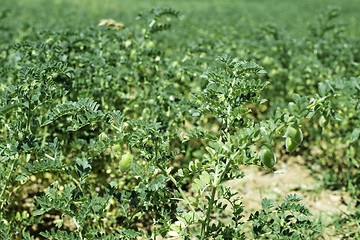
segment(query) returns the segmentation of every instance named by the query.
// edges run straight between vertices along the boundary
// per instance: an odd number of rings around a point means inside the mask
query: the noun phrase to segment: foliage
[[[269,239],[308,239],[307,230],[316,226],[310,221],[311,211],[303,204],[297,203],[303,199],[295,194],[290,194],[285,197],[282,203],[277,206],[274,203],[271,199],[264,198],[262,201],[262,210],[250,215],[249,220],[252,221],[252,227],[256,238],[260,238],[261,236],[265,236]]]
[[[322,228],[313,221],[308,207],[300,203],[301,197],[289,194],[280,205],[264,197],[261,208],[245,220],[245,209],[238,189],[229,187],[228,182],[233,180],[242,181],[246,174],[240,170],[242,166],[262,167],[268,174],[277,171],[276,158],[285,144],[290,154],[302,154],[326,187],[348,191],[352,198],[348,208],[355,207],[346,219],[336,220],[357,225],[360,204],[359,169],[360,132],[359,128],[360,90],[358,39],[345,36],[345,26],[336,22],[342,10],[330,6],[307,31],[303,38],[294,38],[273,24],[256,27],[240,38],[232,25],[224,20],[207,29],[180,28],[190,20],[177,10],[159,7],[140,12],[135,23],[125,23],[110,18],[91,24],[78,23],[77,28],[61,27],[56,29],[14,20],[18,10],[0,9],[0,73],[0,235],[2,239],[32,239],[39,237],[50,239],[156,239],[158,235],[164,238],[200,239],[249,239],[246,222],[252,222],[252,237],[302,239],[319,238]],[[322,150],[317,154],[310,154],[314,146]],[[65,7],[60,10],[70,16]],[[351,231],[350,237],[359,236]]]

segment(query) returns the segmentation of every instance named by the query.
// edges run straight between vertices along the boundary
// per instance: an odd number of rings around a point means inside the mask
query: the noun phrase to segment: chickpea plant
[[[264,97],[271,86],[282,87],[281,93],[288,93],[284,69],[269,74],[257,63],[224,56],[217,58],[216,66],[201,74],[209,63],[203,56],[210,51],[187,45],[183,55],[171,48],[161,49],[172,44],[165,33],[171,29],[172,20],[179,18],[179,12],[169,8],[155,8],[148,12],[142,12],[138,17],[146,25],[139,30],[107,28],[103,26],[82,31],[43,31],[33,39],[26,34],[13,34],[26,39],[16,39],[17,45],[3,43],[0,58],[3,81],[0,86],[0,233],[2,239],[43,237],[49,239],[155,239],[159,236],[168,239],[246,239],[251,235],[255,238],[307,239],[306,230],[314,227],[310,212],[297,195],[287,195],[280,205],[264,197],[261,208],[245,220],[241,194],[226,184],[231,180],[241,180],[245,175],[241,170],[242,166],[260,167],[272,174],[278,170],[278,150],[284,146],[289,154],[300,153],[309,137],[307,128],[311,119],[316,119],[323,134],[333,123],[344,127],[348,159],[358,156],[360,130],[356,123],[359,119],[359,77],[346,81],[341,79],[317,83],[305,91],[316,91],[308,95],[290,88],[291,94],[280,104],[276,96]],[[280,61],[285,68],[294,53],[286,50],[289,44],[284,37],[280,43],[269,42],[281,48]],[[355,200],[359,202],[358,180],[349,175],[345,180]],[[340,125],[334,105],[354,115]],[[274,26],[263,30],[275,39],[282,38]],[[47,215],[56,216],[47,229],[32,229],[32,226],[46,226]],[[265,104],[272,114],[264,115],[255,113]],[[31,207],[22,206],[25,197],[33,200]],[[321,26],[314,33],[314,37],[325,36]],[[270,70],[275,57],[263,60]],[[350,165],[358,168],[358,161],[352,160]],[[276,83],[269,75],[282,78]],[[342,95],[341,103],[333,100]],[[251,223],[250,232],[245,223]],[[23,190],[29,195],[21,196]],[[257,59],[249,54],[248,59]]]
[[[272,119],[258,121],[251,116],[250,104],[261,104],[267,101],[261,98],[261,92],[270,83],[262,80],[261,76],[266,73],[262,67],[252,62],[231,60],[227,56],[216,59],[222,64],[221,68],[204,73],[202,77],[208,81],[208,85],[202,92],[193,94],[199,105],[193,116],[200,119],[207,114],[211,114],[221,121],[221,128],[218,135],[214,134],[203,128],[195,128],[188,131],[184,138],[184,142],[194,139],[205,139],[207,152],[200,161],[196,160],[190,163],[188,168],[180,169],[177,174],[179,178],[189,175],[196,177],[191,185],[195,195],[183,198],[184,202],[189,208],[178,217],[178,222],[172,225],[172,229],[183,238],[187,239],[194,235],[199,239],[219,238],[224,239],[245,239],[245,235],[241,230],[243,208],[240,197],[234,190],[226,186],[227,181],[244,177],[244,173],[240,172],[239,165],[259,165],[271,170],[275,167],[276,159],[273,149],[274,145],[274,139],[279,136],[287,126],[288,128],[286,136],[296,140],[296,146],[292,145],[293,150],[299,145],[302,139],[301,131],[297,124],[313,110],[310,105],[317,106],[317,101],[302,106],[302,116],[295,117],[290,115],[287,109],[276,112]],[[226,225],[221,216],[222,211],[231,211],[230,224]],[[300,214],[309,221],[310,212],[305,211]],[[261,151],[254,151],[252,147],[260,147]],[[227,210],[229,205],[231,210]],[[295,207],[293,211],[298,211]],[[292,233],[296,234],[296,229]]]
[[[36,222],[35,217],[54,210],[61,212],[61,219],[57,224],[58,229],[62,227],[65,215],[70,217],[76,227],[74,232],[55,230],[40,232],[44,238],[64,238],[77,239],[92,238],[106,235],[105,227],[99,220],[105,218],[110,200],[115,198],[118,203],[119,213],[124,219],[122,226],[114,236],[118,238],[133,239],[137,237],[154,238],[159,235],[165,237],[170,235],[189,239],[194,237],[200,239],[218,238],[227,239],[246,239],[242,230],[243,208],[240,195],[226,185],[227,181],[244,177],[238,166],[243,165],[255,165],[262,166],[272,171],[276,165],[276,159],[273,148],[275,139],[287,128],[286,137],[295,141],[297,147],[302,139],[299,123],[305,116],[310,114],[324,99],[316,99],[296,98],[299,102],[295,104],[301,113],[296,116],[290,114],[288,110],[278,111],[271,119],[263,120],[254,119],[251,114],[250,104],[261,104],[267,101],[261,98],[261,92],[269,84],[260,77],[266,73],[263,68],[252,62],[236,61],[226,57],[219,57],[220,68],[206,72],[202,76],[208,83],[204,90],[193,94],[194,98],[191,109],[192,119],[200,124],[205,116],[213,115],[222,123],[218,133],[201,126],[186,130],[182,140],[182,145],[191,140],[202,140],[206,151],[201,160],[193,160],[183,167],[178,167],[176,172],[170,162],[179,154],[178,150],[170,151],[172,142],[178,140],[180,131],[171,127],[164,127],[163,123],[149,120],[126,120],[125,115],[119,111],[102,112],[99,108],[99,104],[90,99],[82,99],[57,103],[56,99],[62,95],[52,95],[51,89],[55,89],[52,83],[48,84],[46,74],[42,77],[37,76],[32,70],[28,70],[22,75],[26,84],[16,88],[6,88],[2,93],[3,105],[1,110],[5,115],[10,107],[17,105],[16,111],[10,112],[10,118],[2,119],[8,121],[10,130],[16,134],[6,135],[8,145],[2,145],[2,164],[9,163],[10,168],[4,172],[2,177],[1,210],[7,207],[15,181],[19,182],[18,189],[29,181],[31,175],[49,171],[59,176],[43,193],[36,198],[36,209],[31,221]],[[106,124],[115,131],[115,135],[102,132],[90,139],[89,152],[67,160],[60,150],[62,145],[58,138],[50,142],[33,135],[31,124],[37,124],[43,128],[52,127],[53,123],[67,116],[69,120],[66,132],[80,134],[85,127]],[[135,185],[130,184],[126,189],[118,190],[118,184],[114,181],[109,182],[101,195],[92,192],[88,179],[94,170],[94,159],[108,149],[120,153],[118,160],[118,171]],[[41,99],[49,99],[45,103],[53,106],[39,118],[39,112],[29,108],[36,107],[32,102]],[[136,221],[142,217],[151,219],[151,228],[144,232],[136,226]],[[225,223],[221,214],[225,211],[230,211],[230,223]],[[192,187],[193,195],[186,194],[182,187],[188,185]],[[72,140],[63,136],[61,142],[70,144]],[[311,215],[306,211],[301,213],[304,219]],[[33,81],[34,77],[40,79],[35,87]],[[30,239],[30,235],[25,231],[23,237]],[[127,146],[128,150],[122,153],[123,146]],[[2,224],[4,233],[9,228]],[[28,97],[27,91],[32,93],[32,99]],[[256,152],[253,147],[262,150]],[[47,94],[40,98],[40,93]],[[292,211],[298,211],[295,207]]]

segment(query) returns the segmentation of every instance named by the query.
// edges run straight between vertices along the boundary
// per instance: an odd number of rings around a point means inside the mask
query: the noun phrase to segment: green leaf
[[[352,143],[358,140],[359,138],[360,132],[360,128],[355,128],[352,132],[350,138],[350,142]]]
[[[34,216],[38,216],[43,214],[48,211],[42,210],[37,210],[34,212]]]
[[[262,200],[261,206],[262,204],[262,208],[264,211],[269,209],[273,207],[274,205],[274,204],[273,200],[265,198]]]
[[[75,170],[78,177],[83,178],[88,175],[92,168],[91,161],[91,159],[89,158],[82,158],[84,159],[77,158],[76,161]]]

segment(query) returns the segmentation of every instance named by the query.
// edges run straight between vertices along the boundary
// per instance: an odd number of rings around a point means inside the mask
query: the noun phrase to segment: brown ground
[[[291,193],[295,193],[303,198],[302,202],[308,207],[314,216],[312,217],[315,219],[319,218],[320,213],[323,220],[328,223],[331,219],[331,215],[336,214],[348,213],[347,208],[347,204],[350,200],[349,194],[342,192],[323,189],[319,181],[316,180],[309,169],[305,166],[304,161],[301,157],[287,157],[286,163],[282,160],[278,160],[277,166],[277,170],[283,170],[283,173],[272,173],[254,166],[246,167],[242,169],[245,173],[245,178],[237,180],[230,181],[227,185],[232,187],[242,195],[245,208],[245,219],[247,219],[250,213],[255,211],[261,209],[261,202],[264,197],[275,200],[277,203],[281,203],[284,197]],[[324,239],[342,239],[335,236],[332,227],[328,227],[324,233]]]

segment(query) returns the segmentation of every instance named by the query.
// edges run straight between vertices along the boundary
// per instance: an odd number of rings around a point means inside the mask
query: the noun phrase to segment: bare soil
[[[253,166],[245,167],[241,170],[245,172],[245,178],[231,181],[227,185],[231,187],[242,195],[243,204],[245,209],[245,220],[252,213],[261,209],[261,202],[264,197],[275,200],[277,203],[281,203],[284,197],[291,193],[295,193],[303,198],[302,202],[309,208],[313,215],[313,219],[321,219],[326,223],[330,222],[334,214],[340,215],[349,213],[347,206],[351,199],[348,193],[339,191],[331,191],[323,188],[320,181],[315,179],[311,171],[306,167],[304,159],[299,156],[285,156],[277,162],[277,169],[273,172],[267,171],[261,168]],[[332,227],[330,226],[324,231],[323,239],[340,239],[335,236]]]

